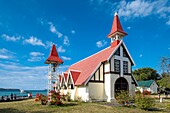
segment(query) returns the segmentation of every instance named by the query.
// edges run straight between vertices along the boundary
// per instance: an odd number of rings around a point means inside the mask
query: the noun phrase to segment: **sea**
[[[16,94],[17,97],[21,97],[19,96],[24,97],[28,96],[29,93],[32,93],[33,98],[34,96],[35,98],[36,94],[40,94],[47,95],[47,90],[23,90],[25,91],[21,93],[20,90],[0,90],[0,97],[3,96],[9,96],[10,98],[11,93],[14,94]]]

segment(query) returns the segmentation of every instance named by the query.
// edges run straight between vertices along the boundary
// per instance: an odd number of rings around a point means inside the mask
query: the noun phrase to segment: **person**
[[[32,98],[32,93],[30,93],[30,98]]]
[[[14,94],[14,100],[16,100],[16,94]]]
[[[166,90],[165,92],[165,96],[167,99],[168,95],[168,92]]]
[[[9,101],[10,99],[8,95],[6,100]]]
[[[2,95],[1,100],[4,101],[4,96],[3,97]]]
[[[30,98],[30,93],[28,93],[28,98]]]
[[[160,93],[162,92],[158,91],[158,97],[160,100]]]
[[[11,100],[13,100],[13,94],[11,92]]]

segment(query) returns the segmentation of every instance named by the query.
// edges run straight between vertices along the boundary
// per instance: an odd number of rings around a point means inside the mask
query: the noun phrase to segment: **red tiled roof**
[[[55,45],[53,44],[51,51],[49,56],[45,62],[47,64],[51,63],[53,64],[57,63],[58,64],[64,63],[63,62],[58,55]]]
[[[59,75],[59,80],[61,83],[62,79],[62,75]]]
[[[73,80],[74,84],[75,84],[81,72],[73,71],[73,70],[69,72],[71,73]]]
[[[111,47],[109,47],[89,57],[78,62],[74,64],[69,67],[69,70],[73,73],[72,76],[73,79],[78,79],[75,81],[75,85],[83,85],[86,81],[93,73],[98,67],[99,66],[101,62],[108,60],[113,53],[116,47],[117,47],[116,43],[115,46]],[[78,73],[77,71],[76,73],[71,70],[77,70],[81,72]]]
[[[66,83],[68,75],[67,73],[63,73],[65,81]]]
[[[111,31],[109,35],[108,36],[110,39],[110,36],[117,32],[122,33],[122,34],[127,35],[126,31],[125,33],[121,25],[118,15],[116,14],[114,17],[114,21],[113,22]]]

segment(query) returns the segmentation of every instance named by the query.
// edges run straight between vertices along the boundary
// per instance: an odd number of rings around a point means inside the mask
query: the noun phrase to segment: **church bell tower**
[[[111,47],[112,47],[114,43],[114,46],[116,42],[118,44],[123,37],[127,35],[126,31],[125,33],[122,27],[117,13],[115,13],[114,17],[114,21],[113,22],[111,31],[107,37],[110,38],[111,38]]]

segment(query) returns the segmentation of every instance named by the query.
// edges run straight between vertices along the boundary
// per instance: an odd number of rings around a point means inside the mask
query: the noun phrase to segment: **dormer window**
[[[128,57],[128,55],[125,49],[123,49],[123,57]]]

